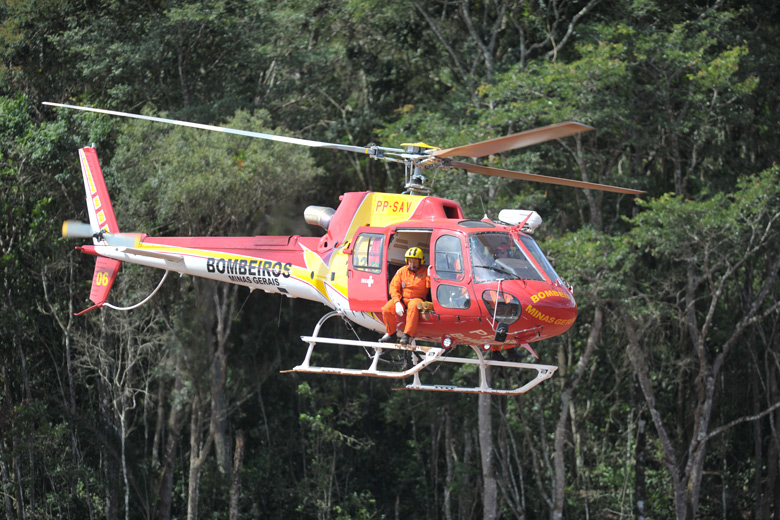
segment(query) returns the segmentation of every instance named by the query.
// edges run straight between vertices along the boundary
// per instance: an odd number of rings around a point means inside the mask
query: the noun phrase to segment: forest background
[[[3,0],[0,4],[0,270],[3,294],[0,318],[0,492],[5,518],[425,518],[780,518],[779,231],[780,4],[773,0],[385,0],[201,0]],[[128,313],[99,310],[77,318],[72,314],[86,307],[93,264],[59,236],[62,220],[86,216],[76,149],[96,144],[122,230],[162,235],[318,234],[301,216],[307,204],[334,206],[343,191],[402,189],[398,169],[354,156],[52,109],[41,101],[66,102],[356,145],[418,141],[449,147],[565,120],[582,121],[598,131],[489,159],[493,166],[647,190],[638,198],[447,172],[436,179],[436,195],[458,200],[472,219],[506,208],[535,209],[546,219],[536,239],[578,296],[579,318],[568,334],[536,345],[542,362],[560,366],[553,379],[524,396],[507,398],[391,391],[399,384],[372,379],[278,374],[303,359],[302,341],[326,309],[318,305],[186,277],[169,280],[150,304]],[[161,273],[124,265],[111,298],[133,304],[151,291]]]

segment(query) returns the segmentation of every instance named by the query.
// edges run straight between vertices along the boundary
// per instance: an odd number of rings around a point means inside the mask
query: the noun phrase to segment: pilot
[[[383,319],[387,333],[378,341],[383,342],[390,342],[396,333],[397,325],[396,313],[400,317],[407,311],[406,322],[403,335],[400,340],[400,344],[408,344],[415,334],[420,314],[417,304],[424,301],[430,288],[430,280],[426,270],[423,266],[424,256],[423,251],[417,247],[412,247],[405,252],[405,260],[407,264],[398,270],[390,283],[389,289],[391,298],[382,308]]]
[[[501,273],[505,268],[498,263],[501,259],[511,258],[513,254],[512,246],[508,243],[503,241],[492,249],[485,247],[477,247],[474,249],[475,253],[474,264],[474,275],[476,283],[482,283],[496,280],[502,277]]]
[[[512,252],[511,250],[511,246],[505,242],[501,242],[495,249],[495,258],[498,259],[506,258],[510,256]]]

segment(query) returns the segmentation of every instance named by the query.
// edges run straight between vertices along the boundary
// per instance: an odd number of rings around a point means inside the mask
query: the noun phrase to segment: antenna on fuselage
[[[479,196],[481,204],[483,208],[484,215],[483,220],[488,221],[490,220],[487,213],[486,207],[484,203],[484,201],[481,195]]]

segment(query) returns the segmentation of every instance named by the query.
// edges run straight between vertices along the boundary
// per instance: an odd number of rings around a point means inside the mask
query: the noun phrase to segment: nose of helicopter
[[[541,326],[541,337],[551,337],[561,334],[569,329],[573,324],[577,315],[577,303],[569,290],[559,285],[551,284],[540,284],[534,287],[529,283],[527,288],[526,297],[522,299],[522,317],[525,318],[526,325]]]

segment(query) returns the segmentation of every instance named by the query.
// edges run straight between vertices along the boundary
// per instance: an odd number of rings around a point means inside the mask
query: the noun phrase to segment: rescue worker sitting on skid
[[[408,344],[415,334],[420,314],[417,304],[424,301],[430,288],[430,280],[426,269],[422,266],[424,258],[423,251],[417,247],[412,247],[405,252],[405,260],[407,264],[398,270],[390,283],[389,289],[391,298],[382,308],[383,319],[387,333],[378,341],[383,342],[390,342],[396,333],[397,325],[396,315],[402,317],[406,309],[407,314],[404,332],[400,340],[400,344]]]

